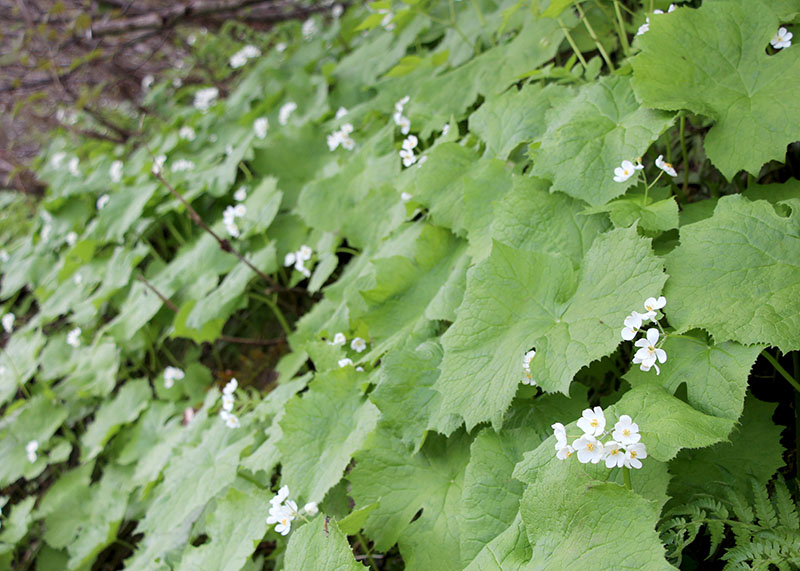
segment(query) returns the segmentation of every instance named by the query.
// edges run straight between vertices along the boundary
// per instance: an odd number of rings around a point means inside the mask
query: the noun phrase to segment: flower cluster
[[[254,120],[253,128],[257,138],[262,140],[266,137],[267,131],[269,127],[269,120],[265,117],[261,117]]]
[[[353,338],[350,344],[350,349],[357,353],[361,353],[367,349],[367,342],[362,338],[357,336]],[[344,346],[347,341],[345,334],[342,332],[337,332],[333,337],[333,339],[328,341],[328,344],[334,346]],[[354,365],[352,359],[345,357],[338,360],[337,363],[340,368]],[[363,368],[359,366],[355,367],[356,371],[363,372]]]
[[[521,383],[529,385],[536,385],[536,382],[532,379],[532,375],[530,369],[530,365],[532,360],[536,354],[535,348],[526,353],[523,357],[523,373],[524,373]]]
[[[240,424],[238,417],[233,412],[235,396],[233,395],[238,387],[238,382],[236,378],[232,378],[223,389],[222,400],[222,408],[219,414],[225,423],[227,427],[232,429],[239,428]]]
[[[261,51],[258,47],[251,45],[247,45],[231,56],[229,60],[229,64],[231,68],[236,69],[243,67],[248,61],[250,59],[256,58],[261,56]]]
[[[302,35],[305,40],[309,40],[316,34],[317,30],[317,25],[313,19],[309,18],[302,24],[301,31]]]
[[[109,169],[109,175],[113,183],[117,183],[121,182],[123,173],[123,169],[124,165],[121,160],[114,160]]]
[[[667,359],[666,353],[660,346],[664,341],[659,342],[660,334],[657,328],[649,328],[643,337],[634,342],[635,346],[639,348],[633,358],[633,364],[639,364],[642,371],[649,371],[653,366],[656,370],[656,374],[660,374],[660,370],[656,362],[664,363]],[[624,327],[621,332],[622,340],[633,340],[640,331],[645,322],[650,321],[654,323],[660,328],[657,318],[657,312],[667,304],[664,295],[657,298],[649,297],[644,301],[645,313],[634,311],[624,319]]]
[[[288,122],[291,115],[297,108],[297,103],[290,101],[281,106],[279,113],[279,121],[280,125],[285,126]]]
[[[353,125],[350,123],[345,123],[340,128],[340,129],[333,132],[327,136],[327,143],[330,151],[335,151],[339,146],[351,152],[355,147],[355,142],[350,135],[353,131]]]
[[[74,348],[78,348],[81,344],[81,340],[80,336],[82,332],[81,327],[76,327],[67,333],[66,340],[67,344]]]
[[[232,205],[227,206],[223,212],[223,223],[225,226],[227,231],[231,237],[238,238],[241,234],[235,219],[244,217],[246,214],[246,208],[244,204],[238,204],[234,206]]]
[[[634,175],[638,171],[644,169],[644,166],[639,158],[635,164],[628,160],[623,160],[620,167],[615,167],[613,180],[620,183],[626,181]],[[663,160],[663,155],[659,155],[656,160],[655,163],[658,168],[669,176],[676,177],[677,173],[673,166],[669,163]]]
[[[650,20],[649,17],[646,17],[646,22],[640,26],[637,32],[636,36],[642,35],[649,31]],[[668,7],[667,13],[673,12],[676,8],[675,4],[670,4],[669,9]],[[666,13],[659,9],[653,11],[654,16]]]
[[[786,27],[780,27],[778,31],[774,37],[770,40],[770,44],[777,50],[787,48],[791,46],[791,41],[793,34],[787,31]]]
[[[13,329],[14,324],[16,317],[14,313],[6,313],[0,321],[2,325],[3,330],[7,333],[11,333]]]
[[[340,106],[337,111],[335,115],[335,119],[339,119],[347,115],[348,114],[348,110],[344,107]]]
[[[284,266],[288,267],[293,265],[295,269],[307,278],[311,275],[310,269],[305,266],[305,262],[309,261],[313,255],[313,251],[308,245],[303,245],[295,252],[286,253],[284,260]]]
[[[174,386],[174,381],[178,380],[182,380],[185,376],[184,371],[176,367],[169,366],[165,368],[163,375],[164,379],[164,384],[165,388],[169,389]]]
[[[270,501],[269,515],[266,519],[267,525],[275,525],[275,531],[285,536],[291,531],[291,522],[298,517],[306,519],[303,514],[313,517],[319,512],[316,502],[308,502],[299,510],[295,501],[288,499],[289,493],[289,489],[287,485],[283,485],[275,496]]]
[[[410,98],[407,94],[395,104],[395,112],[393,116],[394,123],[399,126],[402,134],[406,135],[410,132],[411,124],[409,118],[403,115],[404,106],[409,102]]]
[[[556,439],[555,449],[557,458],[561,460],[567,459],[577,452],[578,462],[595,464],[604,460],[607,468],[623,467],[639,469],[643,466],[640,459],[647,458],[646,445],[640,441],[639,427],[628,414],[620,416],[614,427],[610,440],[604,443],[599,440],[607,435],[605,415],[601,407],[597,406],[592,409],[585,409],[576,424],[584,434],[573,441],[572,445],[568,444],[566,430],[563,424],[557,423],[552,425]]]
[[[186,159],[180,159],[172,163],[170,168],[171,172],[175,173],[180,172],[184,172],[194,170],[195,166],[194,162],[190,160]]]
[[[35,463],[38,457],[37,453],[39,446],[38,440],[33,440],[29,442],[25,445],[26,454],[27,458],[30,463]]]
[[[213,105],[214,105],[219,95],[219,90],[215,87],[207,87],[209,88],[204,88],[197,91],[194,96],[193,106],[200,111],[205,112]]]
[[[178,135],[180,139],[189,141],[193,141],[196,137],[196,132],[192,127],[188,126],[184,126],[180,128]]]
[[[398,153],[402,159],[403,165],[405,167],[409,167],[417,162],[417,158],[412,150],[417,147],[418,141],[417,137],[413,135],[409,135],[402,143],[402,150]]]
[[[234,200],[238,202],[243,202],[247,197],[247,192],[246,187],[242,186],[235,191],[233,195]]]

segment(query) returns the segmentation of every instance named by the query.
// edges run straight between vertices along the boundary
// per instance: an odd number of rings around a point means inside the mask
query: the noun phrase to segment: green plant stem
[[[263,295],[251,292],[249,294],[250,297],[266,304],[271,310],[288,337],[292,334],[291,328],[275,302]]]
[[[569,32],[567,28],[564,24],[561,18],[556,18],[565,36],[573,51],[585,69],[587,68],[587,63],[574,41]]]
[[[251,172],[244,162],[245,161],[241,161],[238,166],[239,166],[240,170],[244,173],[246,178],[248,182],[252,180],[253,176]]]
[[[761,353],[773,366],[777,372],[799,392],[800,392],[800,383],[791,376],[780,364],[772,355],[768,353],[766,349],[761,352]]]
[[[363,549],[368,560],[371,568],[377,571],[377,565],[374,558],[373,558],[371,549],[369,548],[368,543],[363,536],[361,532],[357,532],[356,536]]]
[[[682,190],[684,195],[688,197],[688,186],[689,166],[688,155],[685,138],[685,124],[686,118],[684,114],[681,114],[680,121],[680,141],[683,161],[684,173],[684,177]]]
[[[625,29],[625,25],[624,20],[621,13],[618,0],[614,0],[614,6],[617,19],[619,27],[619,35],[622,45],[625,56],[629,56],[630,46]]]
[[[626,489],[632,491],[632,488],[630,472],[630,468],[626,467],[623,467],[624,482]]]
[[[610,58],[602,45],[598,39],[593,28],[586,17],[584,12],[579,2],[575,2],[575,6],[589,34],[592,39],[610,71],[615,71],[615,68]]]
[[[185,240],[175,227],[171,220],[165,218],[165,225],[172,235],[181,246],[185,245],[186,241]]]

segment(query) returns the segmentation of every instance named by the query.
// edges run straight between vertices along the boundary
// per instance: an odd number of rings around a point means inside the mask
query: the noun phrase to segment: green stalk
[[[568,30],[561,19],[562,18],[557,18],[558,23],[559,23],[564,34],[573,51],[585,69],[587,68],[587,63],[586,61],[577,47]]]
[[[680,119],[680,141],[684,167],[684,178],[682,191],[685,196],[688,196],[688,186],[689,166],[688,155],[685,138],[685,116],[682,112]]]
[[[625,55],[627,56],[629,55],[630,47],[625,29],[625,25],[624,20],[621,13],[618,0],[614,0],[614,6],[617,19],[619,27],[619,35]]]
[[[292,332],[291,328],[275,302],[265,296],[251,292],[250,291],[249,296],[266,304],[271,310],[285,332],[287,336],[290,336]]]
[[[371,569],[377,571],[377,565],[374,558],[373,558],[371,549],[368,547],[368,543],[359,531],[356,536],[362,547],[369,562]]]
[[[623,467],[624,482],[626,489],[632,491],[632,488],[630,472],[630,468],[626,467]]]
[[[575,6],[589,34],[592,39],[610,71],[615,71],[613,63],[597,37],[593,28],[586,17],[584,12],[579,3],[576,1]]]
[[[772,355],[768,353],[765,348],[761,353],[773,366],[777,372],[799,392],[800,392],[800,383],[791,376],[780,364]]]

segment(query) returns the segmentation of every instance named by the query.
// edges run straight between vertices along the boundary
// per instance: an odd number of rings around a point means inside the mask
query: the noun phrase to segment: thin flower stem
[[[172,235],[181,246],[185,245],[186,242],[182,235],[180,234],[171,221],[168,218],[165,222],[165,225]]]
[[[684,170],[684,177],[682,189],[684,196],[688,196],[688,186],[689,166],[688,155],[685,138],[685,125],[686,117],[682,112],[680,119],[680,141]]]
[[[561,18],[556,18],[567,40],[576,56],[586,70],[587,67],[587,63],[574,41],[567,28],[564,24]]]
[[[240,161],[238,165],[240,169],[244,173],[246,178],[248,182],[252,180],[253,176],[251,172],[244,162]]]
[[[368,543],[359,531],[356,536],[363,549],[368,560],[371,568],[377,571],[377,565],[370,549]]]
[[[275,302],[263,295],[250,292],[248,295],[252,298],[265,303],[271,310],[284,330],[287,336],[290,336],[292,332],[291,328]]]
[[[472,4],[476,12],[481,23],[481,27],[485,30],[487,26],[483,13],[477,0],[472,0]],[[487,34],[490,42],[493,47],[496,47],[496,42],[492,33]]]
[[[614,6],[617,19],[619,27],[619,36],[622,43],[624,53],[627,57],[629,55],[630,47],[625,29],[625,25],[623,17],[620,8],[618,0],[614,0]]]
[[[799,392],[800,392],[800,383],[791,376],[770,353],[769,354],[765,348],[761,353],[773,366],[777,372]]]
[[[630,468],[626,467],[623,467],[624,482],[626,489],[632,491],[632,488],[630,472]]]
[[[594,42],[610,71],[615,71],[615,68],[610,58],[594,32],[593,28],[586,17],[584,12],[581,7],[579,2],[575,2],[575,6],[590,36]]]

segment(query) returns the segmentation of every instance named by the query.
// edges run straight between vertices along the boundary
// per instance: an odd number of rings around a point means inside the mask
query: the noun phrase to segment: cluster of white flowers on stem
[[[290,101],[281,106],[279,113],[279,124],[285,126],[288,122],[291,115],[297,108],[297,103]]]
[[[283,485],[275,496],[270,501],[269,515],[266,519],[267,525],[275,525],[275,531],[285,536],[291,531],[291,522],[298,517],[308,521],[304,514],[313,517],[319,512],[316,502],[309,502],[304,505],[302,509],[298,509],[297,503],[295,501],[288,499],[289,493],[289,489],[287,485]]]
[[[399,153],[404,167],[409,167],[417,162],[417,158],[412,150],[418,145],[418,140],[416,136],[412,135],[410,135],[402,142],[402,148]]]
[[[641,163],[641,159],[637,159],[635,164],[631,161],[627,160],[623,160],[620,167],[615,167],[613,180],[620,183],[624,182],[631,178],[635,173],[644,169],[644,165]],[[662,171],[654,181],[647,186],[648,189],[653,186],[658,179],[665,173],[670,176],[677,177],[677,172],[671,164],[663,160],[663,155],[659,155],[655,161],[656,166]]]
[[[393,116],[394,123],[399,127],[403,135],[407,135],[410,131],[411,125],[409,118],[403,115],[404,107],[409,101],[410,97],[407,95],[395,103],[395,112]]]
[[[649,31],[650,20],[649,17],[646,17],[646,22],[640,26],[637,32],[636,36],[642,35]],[[675,4],[670,4],[669,9],[668,7],[667,13],[673,12],[676,8]],[[653,11],[653,15],[660,15],[666,13],[659,9]]]
[[[82,332],[81,327],[76,327],[67,333],[66,339],[66,343],[74,348],[78,348],[81,344],[80,336]]]
[[[265,117],[261,117],[254,120],[253,128],[257,138],[262,140],[266,137],[269,126],[269,120]]]
[[[535,348],[526,353],[523,357],[523,377],[521,381],[523,384],[532,385],[536,385],[536,382],[532,379],[532,375],[530,369],[530,365],[532,360],[536,354]]]
[[[361,353],[367,349],[367,342],[362,338],[357,336],[352,339],[349,348],[357,353]],[[328,344],[334,346],[342,346],[346,345],[347,341],[345,334],[342,332],[336,332],[332,339],[328,341]],[[337,363],[340,368],[354,365],[352,359],[345,357],[338,360]],[[359,366],[355,367],[356,371],[363,372],[364,368]]]
[[[285,255],[284,262],[284,266],[288,267],[293,265],[295,269],[307,278],[310,277],[311,273],[310,269],[305,266],[305,262],[309,261],[313,255],[313,251],[308,245],[302,245],[297,251],[288,253]]]
[[[244,217],[247,211],[244,204],[238,204],[236,205],[228,205],[223,212],[223,222],[229,235],[237,239],[240,235],[240,231],[235,219]]]
[[[774,49],[778,50],[790,47],[793,34],[787,31],[786,27],[780,27],[778,31],[774,37],[770,41],[770,43]]]
[[[215,103],[219,95],[219,90],[215,87],[207,87],[209,88],[204,88],[197,91],[194,96],[193,106],[200,111],[205,112]]]
[[[32,440],[27,443],[25,447],[26,453],[27,458],[30,463],[35,463],[38,457],[37,453],[39,446],[38,440]]]
[[[184,126],[180,128],[178,135],[180,139],[189,141],[193,141],[196,137],[196,132],[192,127],[188,126]]]
[[[13,329],[14,324],[16,317],[14,313],[6,313],[1,320],[3,330],[7,333],[11,333]]]
[[[601,407],[597,406],[592,409],[585,409],[576,424],[584,433],[573,441],[572,445],[568,444],[565,426],[561,422],[552,425],[556,439],[555,449],[557,459],[566,460],[577,452],[578,462],[595,464],[604,460],[607,468],[623,467],[638,469],[642,467],[641,459],[647,457],[646,445],[640,441],[639,427],[629,415],[621,415],[615,425],[610,439],[604,443],[599,440],[607,436],[605,415]]]
[[[178,380],[182,380],[185,376],[184,371],[176,367],[169,366],[165,368],[163,375],[165,388],[169,389],[174,386],[174,381]]]
[[[166,155],[162,154],[155,157],[152,165],[151,170],[154,175],[159,175],[162,171],[164,165],[167,159]]]
[[[622,340],[633,340],[640,331],[644,323],[648,321],[655,323],[659,329],[649,328],[646,332],[644,337],[637,340],[634,344],[639,348],[633,358],[633,364],[639,364],[642,371],[648,371],[654,367],[657,374],[661,373],[656,361],[663,364],[667,359],[667,354],[661,347],[666,336],[657,318],[658,311],[666,305],[666,299],[663,295],[658,298],[650,297],[644,301],[645,313],[634,311],[624,319],[624,327],[621,332]],[[665,337],[660,340],[659,328]]]
[[[230,57],[229,64],[231,68],[236,69],[243,67],[250,59],[256,58],[261,56],[261,51],[258,47],[251,45],[245,46]]]
[[[353,125],[350,123],[345,123],[337,130],[327,136],[327,143],[330,151],[335,151],[339,146],[351,152],[355,147],[355,142],[350,135],[353,131]]]
[[[225,423],[227,427],[232,429],[239,428],[240,424],[238,417],[233,412],[235,398],[234,394],[238,386],[238,382],[236,378],[232,378],[223,389],[222,400],[222,408],[219,414]]]

